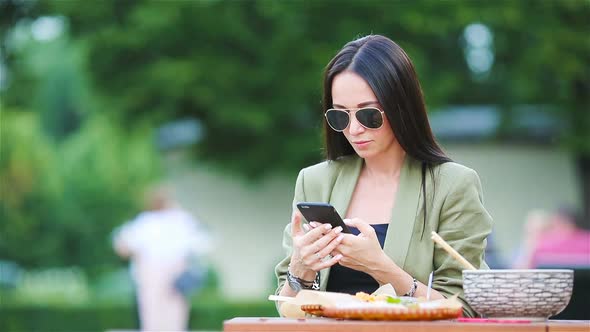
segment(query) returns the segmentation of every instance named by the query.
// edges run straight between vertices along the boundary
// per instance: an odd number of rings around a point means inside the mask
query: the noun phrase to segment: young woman
[[[354,294],[359,291],[370,293],[383,284],[391,283],[398,295],[425,296],[429,274],[434,271],[432,299],[447,297],[457,294],[464,305],[464,315],[473,316],[474,312],[464,300],[462,289],[462,266],[429,239],[431,231],[435,231],[477,268],[487,268],[484,258],[487,237],[491,230],[492,219],[483,206],[481,184],[475,171],[451,161],[435,141],[428,120],[421,88],[411,60],[397,44],[383,36],[371,35],[347,43],[327,66],[324,78],[325,146],[327,161],[301,170],[295,188],[293,217],[284,234],[284,246],[288,255],[276,267],[278,282],[277,295],[294,296],[302,287]],[[313,223],[303,224],[294,204],[305,202],[329,202],[345,219],[354,234],[343,234],[340,227],[332,229],[329,224]]]

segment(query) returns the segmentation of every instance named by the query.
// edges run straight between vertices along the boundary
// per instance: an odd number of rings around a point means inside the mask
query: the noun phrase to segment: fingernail
[[[343,239],[344,235],[340,234],[342,235],[338,236],[336,240],[339,242]]]
[[[338,234],[342,231],[342,227],[340,226],[338,226],[338,227],[334,229],[334,233],[337,234]]]
[[[339,254],[334,257],[334,258],[338,260],[342,258],[343,256],[340,254]]]
[[[305,231],[309,231],[310,228],[309,225],[305,224],[304,223],[303,227]]]
[[[315,222],[310,222],[310,225],[315,228],[316,227],[319,225]]]
[[[325,226],[324,226],[326,230],[330,230],[332,227],[332,225],[330,224],[325,224]]]

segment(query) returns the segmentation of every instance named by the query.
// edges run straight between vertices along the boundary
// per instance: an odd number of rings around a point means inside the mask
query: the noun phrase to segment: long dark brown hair
[[[386,115],[392,130],[400,145],[408,155],[422,163],[422,191],[424,206],[424,223],[426,219],[426,191],[425,176],[428,169],[433,177],[432,168],[436,165],[451,161],[435,140],[428,119],[422,90],[412,62],[403,49],[389,38],[378,35],[369,35],[347,43],[327,65],[324,76],[323,97],[323,111],[332,107],[332,83],[335,76],[344,71],[351,71],[362,77],[371,87]],[[357,154],[342,132],[336,132],[324,121],[325,152],[327,160],[336,160],[340,157]]]

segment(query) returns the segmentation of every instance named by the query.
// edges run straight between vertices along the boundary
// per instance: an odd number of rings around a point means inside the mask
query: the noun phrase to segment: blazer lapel
[[[352,162],[344,164],[337,175],[337,178],[332,190],[331,196],[329,201],[331,205],[333,205],[343,219],[346,214],[354,191],[364,162],[362,158],[355,158]]]
[[[421,183],[421,167],[419,162],[406,155],[400,175],[396,200],[392,212],[392,218],[387,232],[383,250],[399,266],[403,268],[405,266],[405,262],[411,239],[420,197]]]
[[[344,163],[336,176],[336,180],[332,189],[331,195],[328,202],[334,207],[343,219],[345,216],[351,199],[363,165],[363,159],[356,157],[353,161]],[[320,289],[324,290],[326,289],[329,276],[330,268],[320,270]]]

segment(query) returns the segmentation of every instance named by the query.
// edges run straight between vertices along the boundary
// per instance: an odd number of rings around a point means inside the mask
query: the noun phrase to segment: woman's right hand
[[[293,251],[291,258],[290,268],[293,275],[302,279],[310,281],[314,279],[317,272],[338,263],[343,255],[330,256],[330,253],[336,248],[343,238],[341,226],[333,229],[330,224],[321,224],[314,228],[307,226],[305,231],[301,226],[303,217],[298,211],[294,211],[291,224],[292,229]]]

